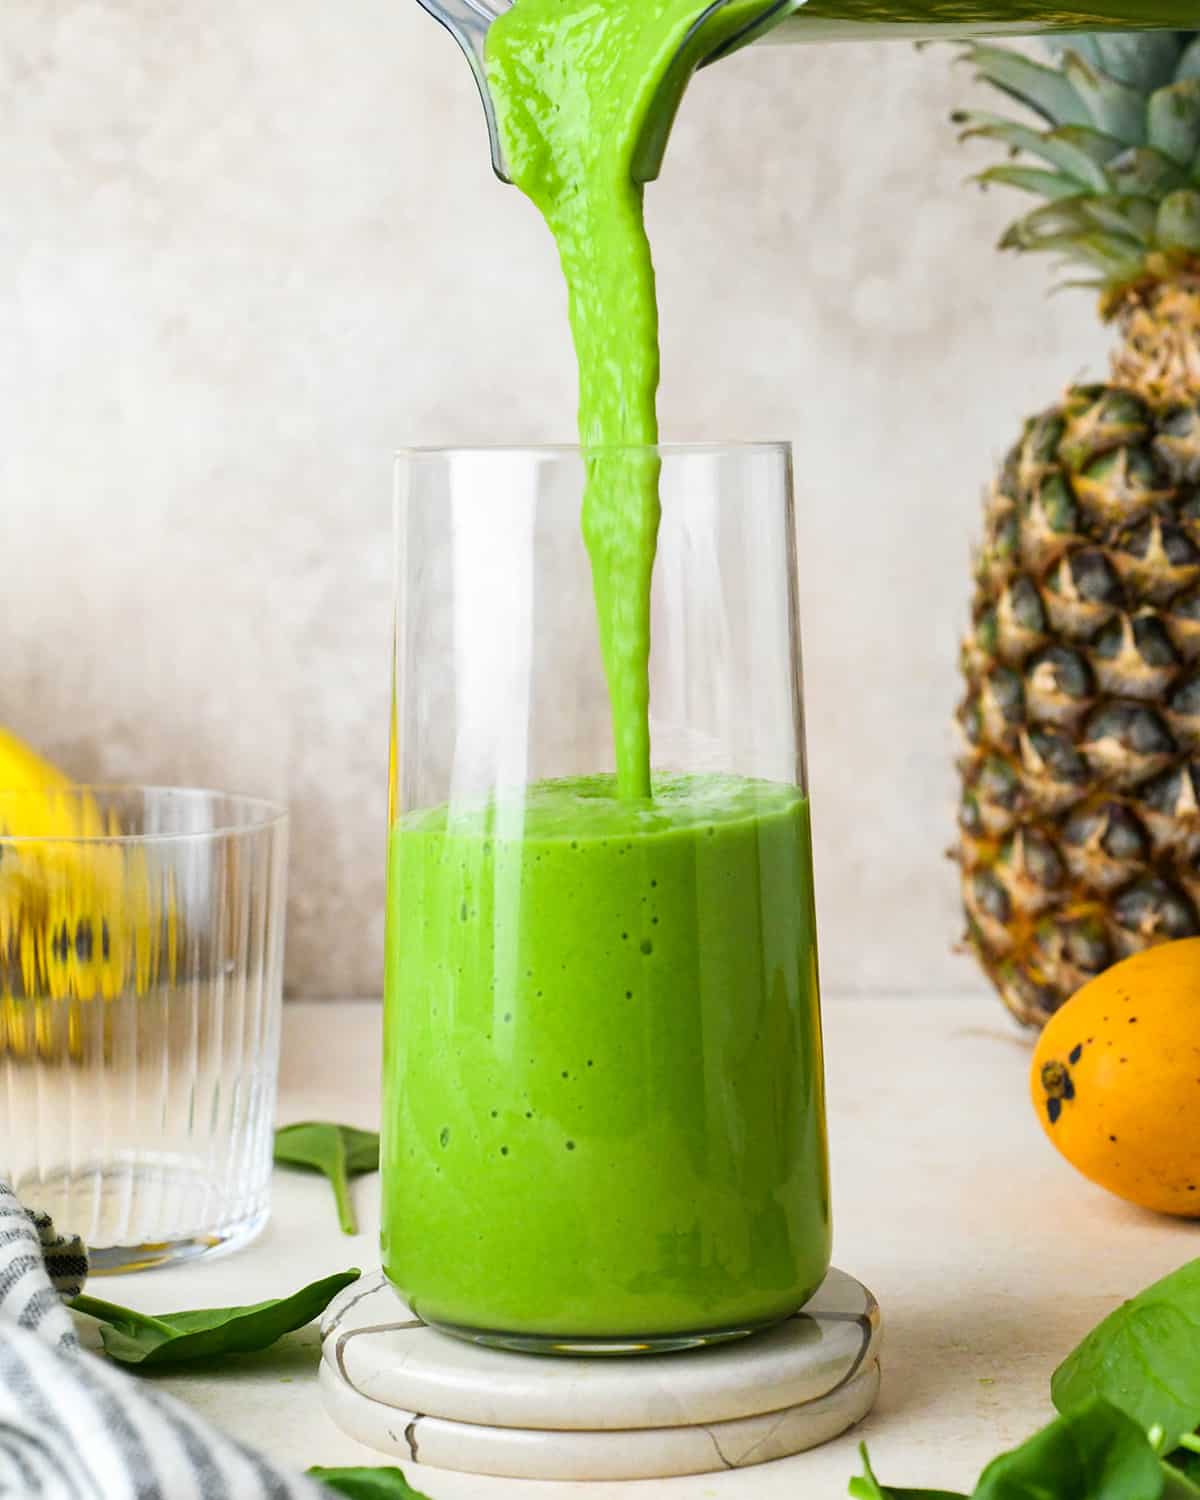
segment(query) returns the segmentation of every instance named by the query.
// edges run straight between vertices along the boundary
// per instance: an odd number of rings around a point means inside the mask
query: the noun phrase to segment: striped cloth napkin
[[[64,1300],[79,1293],[87,1273],[86,1251],[80,1240],[58,1237],[48,1219],[25,1211],[9,1187],[0,1180],[0,1500],[331,1500],[331,1493],[317,1482],[289,1474],[206,1424],[184,1406],[82,1349]]]

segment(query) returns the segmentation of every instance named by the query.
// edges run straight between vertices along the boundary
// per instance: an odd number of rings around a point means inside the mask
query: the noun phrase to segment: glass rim
[[[105,845],[143,846],[212,841],[250,835],[287,826],[290,814],[286,805],[264,798],[200,787],[134,783],[78,783],[59,788],[39,788],[21,789],[0,787],[0,813],[18,799],[43,798],[69,798],[155,795],[213,802],[224,800],[248,811],[251,815],[245,823],[227,822],[208,829],[146,833],[9,833],[0,828],[0,847],[37,844],[82,846]]]
[[[404,445],[392,450],[396,463],[475,456],[543,458],[547,459],[628,454],[654,454],[662,458],[698,456],[748,456],[757,454],[791,456],[793,445],[790,439],[674,442],[587,445],[576,443],[521,444]]]

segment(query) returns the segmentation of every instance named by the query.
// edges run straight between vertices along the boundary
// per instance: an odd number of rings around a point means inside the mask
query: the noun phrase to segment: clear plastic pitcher
[[[742,0],[697,0],[697,20],[681,47],[671,77],[663,82],[668,96],[643,153],[637,176],[650,181],[657,173],[670,124],[687,78],[694,70],[761,38],[781,44],[895,38],[922,39],[1100,30],[1135,31],[1167,28],[1189,29],[1200,25],[1200,0],[1069,0],[1047,5],[1044,0],[763,0],[759,7]],[[463,49],[477,81],[487,117],[494,168],[502,180],[508,180],[484,69],[484,42],[490,23],[511,6],[512,0],[418,0],[421,5],[453,35]],[[730,31],[728,12],[734,9],[747,12],[746,22]]]

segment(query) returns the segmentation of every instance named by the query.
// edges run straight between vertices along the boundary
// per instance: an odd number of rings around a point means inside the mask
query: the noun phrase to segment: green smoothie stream
[[[683,79],[660,88],[700,8],[696,0],[519,0],[488,32],[488,74],[512,179],[540,209],[559,247],[579,368],[580,442],[590,450],[583,519],[612,714],[616,775],[538,784],[481,804],[406,813],[393,827],[390,848],[385,1050],[383,1251],[386,1274],[427,1320],[469,1331],[558,1341],[657,1339],[752,1329],[792,1313],[819,1285],[829,1264],[830,1233],[808,807],[798,788],[731,776],[652,776],[648,714],[650,588],[659,519],[656,399],[659,365],[655,283],[633,162],[645,131],[668,129]],[[761,0],[728,6],[721,23],[732,36],[764,9]]]
[[[657,444],[658,314],[653,266],[644,221],[643,186],[634,180],[634,162],[645,134],[667,130],[683,84],[675,64],[682,43],[704,6],[691,0],[520,0],[491,26],[487,40],[487,73],[510,175],[541,212],[556,242],[567,287],[569,315],[579,370],[579,437],[583,447],[598,450]],[[650,588],[659,519],[658,464],[645,453],[595,452],[590,461],[582,524],[592,565],[599,631],[611,699],[617,776],[621,797],[644,798],[650,794],[648,687]],[[770,7],[762,0],[727,5],[705,34],[713,49]]]

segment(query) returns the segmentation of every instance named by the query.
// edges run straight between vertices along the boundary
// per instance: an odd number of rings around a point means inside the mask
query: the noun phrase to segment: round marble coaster
[[[523,1355],[483,1348],[428,1329],[398,1298],[380,1273],[363,1279],[334,1300],[323,1319],[321,1382],[327,1408],[338,1425],[360,1441],[402,1459],[474,1473],[528,1478],[629,1479],[700,1473],[747,1466],[819,1446],[850,1428],[870,1410],[878,1389],[879,1309],[869,1291],[836,1269],[804,1310],[764,1333],[731,1344],[676,1353],[604,1359]]]

